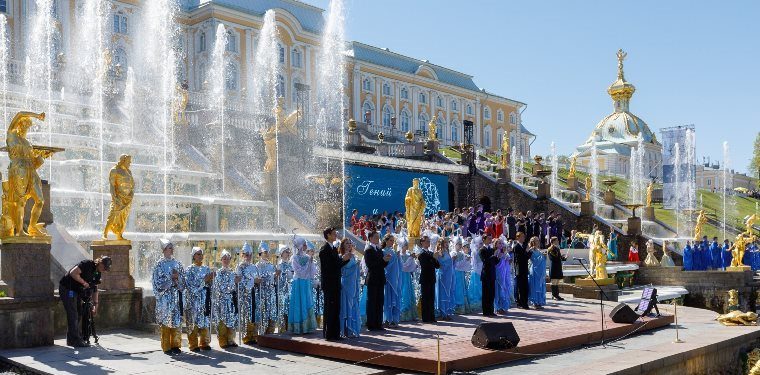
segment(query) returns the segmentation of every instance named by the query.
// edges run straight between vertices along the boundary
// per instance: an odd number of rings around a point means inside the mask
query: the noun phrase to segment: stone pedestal
[[[316,230],[321,233],[323,229],[328,227],[337,228],[343,228],[341,206],[332,201],[318,201],[316,204]]]
[[[592,280],[582,279],[576,279],[576,285],[573,287],[572,292],[573,297],[580,298],[590,299],[598,301],[600,298],[607,301],[618,301],[619,289],[618,285],[614,283],[614,279],[610,278],[605,279],[597,279],[600,289],[595,285]],[[581,285],[577,282],[582,280],[586,280],[592,285]],[[603,290],[604,294],[601,294]]]
[[[61,305],[52,293],[44,298],[30,299],[0,298],[0,338],[0,348],[4,349],[17,348],[22,348],[54,345],[54,308]]]
[[[642,207],[642,218],[645,220],[650,221],[654,221],[655,219],[655,212],[654,207],[648,206],[644,206],[646,207]]]
[[[609,278],[599,279],[578,278],[574,281],[576,285],[582,287],[594,287],[598,284],[599,286],[603,286],[615,284],[615,279],[608,277]]]
[[[275,172],[265,172],[262,181],[262,190],[265,200],[272,200],[276,199],[277,195],[277,177]]]
[[[751,266],[741,265],[739,266],[732,266],[726,267],[726,271],[729,272],[740,272],[751,271]]]
[[[581,216],[594,216],[594,207],[593,202],[589,201],[581,201],[580,204],[580,210]]]
[[[103,241],[93,241],[90,247],[93,255],[93,260],[103,256],[109,256],[112,260],[112,265],[110,271],[102,275],[102,280],[99,289],[120,291],[133,290],[135,287],[135,281],[129,270],[130,261],[129,254],[132,247],[130,240],[107,240]]]
[[[511,172],[509,168],[504,168],[506,169],[499,169],[498,172],[498,182],[501,183],[507,183],[511,181]]]
[[[633,236],[641,234],[641,218],[639,217],[629,217],[627,220],[627,231],[626,235]]]
[[[543,181],[538,184],[536,193],[537,197],[537,199],[548,199],[551,195],[550,183],[544,182]]]
[[[578,187],[578,182],[576,177],[568,177],[567,180],[567,184],[568,190],[575,191],[577,191]]]
[[[427,146],[428,150],[432,153],[438,152],[439,146],[439,141],[437,140],[428,140],[427,142]]]
[[[614,205],[615,203],[615,195],[614,191],[605,191],[604,194],[604,204],[607,205]]]
[[[4,239],[0,253],[0,278],[4,284],[0,289],[4,291],[7,297],[12,297],[16,299],[45,299],[53,296],[54,286],[50,279],[51,267],[50,243],[34,243],[14,241],[17,237]],[[25,240],[30,240],[26,236]]]

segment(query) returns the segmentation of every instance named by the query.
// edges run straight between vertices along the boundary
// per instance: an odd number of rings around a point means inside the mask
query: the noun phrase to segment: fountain
[[[723,215],[721,224],[722,234],[724,239],[729,238],[729,228],[731,227],[727,218],[735,216],[735,207],[736,201],[731,197],[733,190],[733,179],[731,175],[731,168],[730,151],[728,142],[724,140],[723,146],[722,185],[721,183],[722,193],[721,191]]]
[[[551,196],[558,199],[559,195],[558,174],[559,166],[555,143],[551,141],[551,175],[550,180]]]
[[[2,92],[2,99],[3,107],[2,120],[4,124],[9,120],[7,107],[8,107],[7,99],[8,83],[8,70],[9,48],[9,41],[7,33],[8,31],[7,26],[8,28],[7,18],[5,14],[0,14],[0,92]]]
[[[595,202],[598,197],[598,183],[599,167],[598,154],[596,142],[596,138],[592,139],[591,154],[590,162],[589,167],[589,173],[591,181],[591,190],[586,193],[591,196],[590,202]],[[590,188],[586,185],[585,189],[587,190]]]
[[[216,35],[213,50],[211,56],[211,63],[207,78],[209,82],[208,108],[215,112],[214,123],[208,125],[208,129],[219,138],[213,141],[211,149],[207,150],[207,154],[212,155],[213,162],[217,163],[220,177],[221,189],[221,195],[224,195],[226,191],[226,173],[225,152],[227,143],[225,137],[225,122],[224,124],[226,85],[227,79],[226,74],[228,62],[226,61],[225,52],[228,43],[227,32],[224,24],[218,23],[216,30]]]

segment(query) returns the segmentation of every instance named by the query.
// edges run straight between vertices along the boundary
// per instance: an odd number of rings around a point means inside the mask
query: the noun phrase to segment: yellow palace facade
[[[431,119],[436,118],[439,139],[443,145],[457,145],[464,141],[464,121],[473,121],[472,142],[482,151],[498,152],[502,138],[506,133],[512,146],[527,158],[530,154],[530,144],[535,136],[521,125],[521,112],[527,107],[524,103],[488,92],[475,84],[472,76],[424,61],[358,42],[349,42],[346,49],[347,63],[345,97],[348,108],[346,115],[379,131],[391,128],[420,135],[424,134]],[[247,88],[252,86],[250,73],[259,32],[263,24],[263,14],[270,9],[275,9],[278,33],[278,57],[281,68],[278,76],[277,91],[285,100],[286,107],[295,108],[299,85],[316,86],[317,58],[325,14],[324,10],[296,0],[180,0],[177,18],[180,25],[182,61],[179,80],[187,83],[191,101],[201,102],[205,85],[218,24],[224,24],[228,34],[227,57],[231,62],[226,83],[228,104],[235,105],[236,100],[243,106]],[[112,0],[107,23],[111,33],[111,62],[123,71],[129,66],[134,34],[131,29],[138,25],[144,0]],[[53,0],[53,16],[57,31],[53,36],[53,55],[63,64],[73,48],[73,20],[77,3],[84,0]],[[34,2],[23,0],[0,0],[0,11],[7,15],[12,45],[11,58],[24,55],[12,50],[24,48],[24,36],[28,34],[29,22],[19,22],[33,10]],[[21,61],[11,60],[11,72],[23,69]]]

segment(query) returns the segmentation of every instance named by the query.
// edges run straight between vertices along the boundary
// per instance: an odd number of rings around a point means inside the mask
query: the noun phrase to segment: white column
[[[382,126],[381,117],[381,113],[382,109],[381,105],[382,97],[382,81],[381,77],[375,77],[375,90],[374,90],[376,97],[376,104],[373,122],[373,125],[378,126]]]
[[[418,126],[418,117],[419,95],[418,88],[413,86],[409,88],[410,95],[412,95],[412,117],[410,126],[410,130],[414,133]]]
[[[448,145],[452,143],[451,140],[451,114],[452,116],[451,109],[451,97],[447,95],[445,98],[446,118],[446,124],[442,130],[444,137],[442,137],[448,141],[444,144]]]
[[[361,109],[362,105],[361,98],[361,90],[362,92],[360,70],[358,65],[354,65],[353,74],[354,78],[353,82],[354,106],[354,119],[357,121],[363,121],[361,114]]]
[[[400,82],[396,81],[394,81],[394,85],[395,105],[395,111],[394,115],[396,118],[396,129],[400,129],[400,114],[401,110],[400,93],[400,86],[401,88]]]
[[[480,146],[481,144],[480,140],[482,131],[481,128],[481,107],[480,100],[476,98],[475,105],[474,114],[475,116],[474,135],[475,140],[474,141],[475,145]]]

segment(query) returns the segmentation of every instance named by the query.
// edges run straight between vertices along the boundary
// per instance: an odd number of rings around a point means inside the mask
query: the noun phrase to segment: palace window
[[[285,62],[285,48],[281,45],[283,44],[278,43],[277,45],[278,49],[278,60],[280,64],[284,64]]]
[[[516,124],[516,116],[514,112],[510,113],[510,124]]]
[[[236,66],[230,64],[226,73],[225,80],[225,85],[226,89],[230,91],[234,91],[238,89],[238,70]]]
[[[489,108],[487,106],[483,111],[483,115],[484,119],[491,119],[491,113]]]
[[[442,115],[439,114],[439,117],[437,118],[436,125],[436,137],[439,139],[443,139],[444,137],[443,129],[446,123],[446,122]]]
[[[403,99],[408,100],[408,89],[406,88],[402,88],[400,91],[400,98]]]
[[[372,124],[372,120],[374,116],[374,108],[371,102],[369,101],[365,101],[363,107],[362,106],[364,119],[366,123],[371,125]]]
[[[451,140],[454,144],[459,143],[459,125],[458,121],[454,120],[451,123]]]
[[[302,66],[302,55],[300,51],[296,48],[294,48],[291,52],[291,63],[293,67],[297,68],[301,68]]]
[[[483,139],[483,143],[485,147],[490,148],[491,146],[491,128],[490,126],[486,126],[484,129]]]
[[[238,52],[238,48],[237,35],[232,30],[228,30],[226,33],[227,39],[226,51],[229,52]]]
[[[428,116],[424,113],[420,113],[418,117],[418,129],[422,131],[423,134],[427,132],[427,127],[428,121],[429,123]]]
[[[472,106],[468,104],[467,106],[466,104],[466,114],[468,115],[472,115],[473,113]]]
[[[391,96],[391,86],[387,83],[383,83],[382,92],[383,95],[386,96]]]
[[[442,97],[438,96],[436,101],[436,105],[441,108],[444,107],[443,101]]]
[[[0,12],[6,13],[7,11],[7,0],[0,0]]]
[[[118,12],[113,15],[113,32],[115,33],[128,34],[128,29],[127,16],[122,12]]]
[[[456,100],[452,100],[451,105],[451,110],[453,111],[457,111],[458,109],[458,105]]]
[[[402,110],[401,115],[401,130],[404,132],[408,132],[410,127],[410,117],[411,117],[408,111],[406,110]]]
[[[199,52],[204,52],[206,49],[206,34],[205,32],[201,32],[199,38]]]
[[[504,122],[504,115],[503,111],[499,110],[497,112],[497,121],[500,122]]]
[[[285,95],[285,79],[283,75],[282,74],[278,74],[277,78],[276,93],[276,97],[284,97]]]
[[[383,114],[382,125],[385,127],[390,127],[391,125],[391,119],[393,116],[393,110],[390,106],[386,105],[383,110]]]
[[[427,97],[424,93],[420,93],[419,96],[419,102],[422,104],[426,104],[427,102]]]
[[[370,79],[369,78],[365,78],[362,84],[363,90],[368,91],[372,91],[372,84]]]

